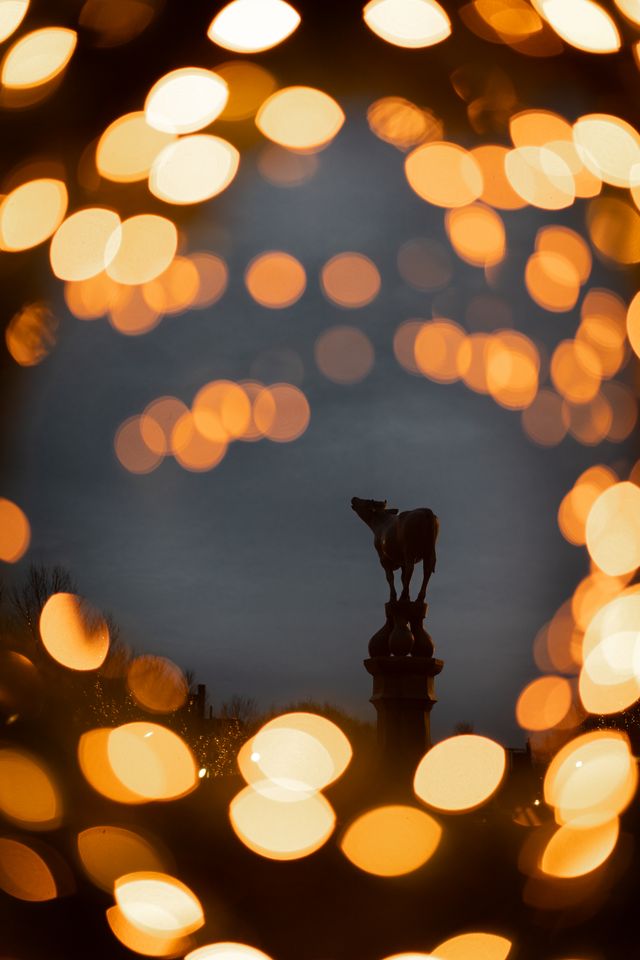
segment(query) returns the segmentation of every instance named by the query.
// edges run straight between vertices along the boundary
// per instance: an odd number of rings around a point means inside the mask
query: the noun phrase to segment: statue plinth
[[[365,668],[373,678],[373,692],[370,700],[377,712],[378,750],[382,769],[397,779],[399,786],[407,786],[420,759],[431,746],[430,725],[430,712],[436,700],[434,679],[442,670],[445,663],[433,656],[433,641],[422,625],[428,606],[421,601],[393,600],[385,605],[386,623],[371,639],[369,646],[370,658],[364,661]]]
[[[373,679],[373,691],[370,701],[377,711],[377,732],[379,756],[383,768],[404,778],[412,776],[419,761],[431,746],[430,725],[430,712],[436,701],[434,678],[443,670],[443,661],[432,657],[398,656],[370,657],[364,661],[364,666]]]

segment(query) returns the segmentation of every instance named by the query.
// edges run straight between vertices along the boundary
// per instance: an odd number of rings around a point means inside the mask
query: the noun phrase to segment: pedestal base
[[[373,692],[370,701],[377,711],[378,748],[382,767],[390,775],[400,777],[403,781],[412,775],[420,759],[431,746],[430,727],[430,711],[437,700],[434,688],[434,678],[441,672],[444,662],[432,657],[408,656],[379,656],[364,660],[364,666],[373,678]]]

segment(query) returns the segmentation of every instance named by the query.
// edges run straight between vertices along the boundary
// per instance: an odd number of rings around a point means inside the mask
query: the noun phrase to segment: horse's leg
[[[417,601],[424,604],[427,586],[432,572],[430,565],[428,566],[426,557],[423,560],[423,578],[419,593],[418,594]]]
[[[384,564],[382,564],[385,571],[386,578],[388,583],[390,587],[390,601],[397,601],[397,595],[395,586],[394,575],[392,567]]]
[[[403,600],[409,600],[410,598],[409,591],[411,579],[413,572],[414,566],[412,562],[407,562],[402,564],[402,573],[401,577],[402,581],[402,587],[403,587],[400,599]]]

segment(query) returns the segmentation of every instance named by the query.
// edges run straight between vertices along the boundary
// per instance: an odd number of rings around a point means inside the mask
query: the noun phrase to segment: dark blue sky
[[[231,279],[225,296],[211,308],[166,319],[148,335],[130,339],[115,332],[105,320],[88,323],[70,317],[58,287],[52,291],[61,325],[58,347],[40,367],[19,371],[19,404],[9,429],[8,470],[2,492],[23,505],[33,525],[32,549],[14,575],[31,559],[68,566],[86,597],[112,613],[134,648],[170,656],[208,686],[214,706],[238,692],[266,705],[310,698],[330,701],[373,720],[369,678],[362,665],[370,635],[381,625],[387,587],[367,530],[348,507],[351,496],[385,498],[400,509],[429,505],[441,520],[437,571],[430,583],[428,626],[444,664],[432,724],[435,738],[447,735],[457,721],[472,721],[478,729],[513,745],[523,740],[513,720],[514,699],[534,673],[532,639],[586,572],[584,553],[564,543],[555,525],[558,503],[581,471],[594,462],[617,462],[625,453],[618,445],[587,449],[570,439],[551,451],[537,448],[524,436],[518,416],[458,385],[443,386],[409,375],[398,365],[391,348],[394,331],[404,319],[432,316],[432,296],[408,288],[398,273],[396,258],[400,245],[413,237],[434,237],[446,243],[443,212],[420,201],[405,183],[401,153],[374,138],[365,123],[366,102],[347,104],[348,122],[334,144],[321,154],[318,172],[310,182],[291,191],[265,183],[257,172],[255,150],[243,153],[239,175],[226,194],[203,206],[188,228],[187,251],[209,249],[227,259]],[[159,395],[173,394],[190,403],[199,387],[212,378],[246,379],[258,361],[273,380],[287,378],[264,354],[283,346],[298,353],[304,367],[302,386],[311,404],[311,424],[302,439],[290,444],[234,444],[219,467],[206,475],[189,474],[168,460],[146,477],[128,474],[115,459],[112,439],[119,424]],[[531,209],[505,215],[510,256],[498,293],[510,302],[516,327],[549,346],[576,331],[577,314],[546,315],[527,297],[521,276],[539,225],[558,222],[582,228],[582,207],[556,214]],[[268,310],[253,303],[241,279],[248,260],[266,249],[284,249],[301,259],[309,281],[302,300],[287,310]],[[373,371],[362,383],[347,387],[331,383],[314,367],[313,344],[323,329],[352,323],[368,334],[377,353]],[[380,296],[363,310],[343,310],[325,301],[318,284],[319,269],[332,254],[357,249],[374,259],[383,278]],[[446,300],[451,318],[463,324],[468,300],[488,288],[482,271],[465,265],[454,256],[454,278]],[[590,284],[611,286],[616,280],[597,264]]]

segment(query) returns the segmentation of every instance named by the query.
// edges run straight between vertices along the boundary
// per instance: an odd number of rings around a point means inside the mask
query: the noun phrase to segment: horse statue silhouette
[[[390,588],[390,601],[397,601],[394,574],[394,570],[401,569],[402,591],[399,601],[410,601],[409,588],[415,564],[423,561],[423,579],[417,598],[417,603],[424,603],[428,582],[436,566],[436,556],[435,545],[439,530],[438,518],[429,508],[420,508],[399,513],[396,508],[387,508],[387,502],[353,497],[351,501],[352,508],[374,533],[374,544]]]

